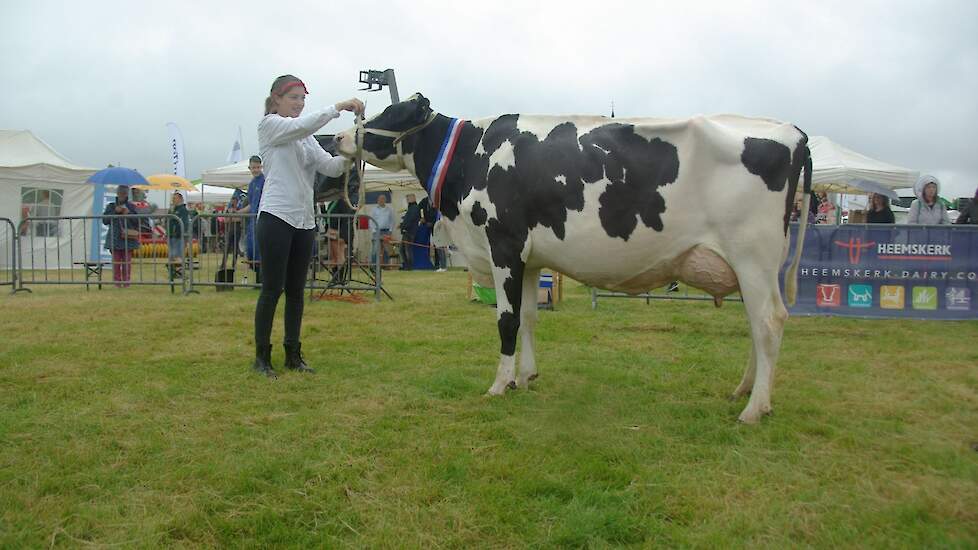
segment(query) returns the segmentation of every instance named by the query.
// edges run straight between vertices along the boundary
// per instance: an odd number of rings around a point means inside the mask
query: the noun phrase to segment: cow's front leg
[[[540,273],[540,269],[525,269],[522,285],[522,302],[520,312],[520,334],[521,338],[520,359],[517,386],[521,388],[527,388],[529,383],[537,377],[534,348],[534,330],[538,315],[537,301]]]
[[[495,381],[487,393],[493,395],[501,395],[508,389],[516,389],[515,353],[517,338],[520,326],[520,319],[524,266],[522,262],[506,268],[493,267],[493,273],[497,304],[497,322],[501,345],[501,354]]]

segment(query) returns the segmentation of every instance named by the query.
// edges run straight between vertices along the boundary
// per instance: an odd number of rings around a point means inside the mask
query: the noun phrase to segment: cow
[[[392,172],[406,169],[418,178],[440,212],[448,235],[463,253],[475,281],[496,288],[500,359],[489,394],[498,395],[509,389],[524,388],[538,376],[534,355],[534,328],[537,318],[536,297],[540,270],[548,267],[594,287],[635,294],[678,280],[713,295],[718,306],[723,297],[739,290],[748,316],[753,344],[747,368],[731,398],[751,395],[738,420],[754,424],[771,411],[771,390],[787,312],[781,297],[778,278],[789,249],[788,221],[802,171],[806,210],[811,182],[811,163],[806,134],[793,125],[769,119],[724,115],[673,119],[584,116],[546,116],[511,114],[466,121],[433,112],[427,97],[416,94],[336,136],[337,152],[348,158],[362,157],[367,163]],[[786,276],[786,295],[792,304],[806,220],[802,220],[794,258]],[[522,342],[518,372],[515,355],[518,336]]]

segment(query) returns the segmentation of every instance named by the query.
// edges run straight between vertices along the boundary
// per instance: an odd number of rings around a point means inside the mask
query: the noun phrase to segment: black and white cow
[[[800,174],[805,167],[805,189],[810,186],[811,166],[806,135],[794,126],[774,120],[727,115],[681,119],[612,119],[590,116],[535,116],[512,114],[462,122],[431,111],[427,98],[417,94],[367,121],[360,133],[354,128],[337,135],[338,151],[346,157],[354,157],[359,139],[364,161],[386,170],[409,169],[438,201],[450,238],[464,254],[476,281],[496,288],[501,357],[490,395],[526,385],[536,377],[533,330],[537,315],[536,298],[540,269],[548,267],[595,287],[637,294],[679,279],[718,298],[740,290],[749,318],[753,344],[749,365],[733,396],[752,395],[739,420],[753,423],[769,412],[774,372],[787,313],[779,291],[778,274],[788,250],[788,220]],[[790,271],[786,278],[788,298],[793,301],[795,277]],[[518,334],[523,342],[518,373],[515,355]]]

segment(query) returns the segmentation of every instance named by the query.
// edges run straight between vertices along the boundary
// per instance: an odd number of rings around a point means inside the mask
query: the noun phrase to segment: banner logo
[[[864,243],[861,238],[854,238],[850,237],[848,242],[834,241],[836,245],[848,250],[849,260],[850,264],[857,265],[861,258],[862,251],[870,248],[876,245],[875,241]]]
[[[946,309],[951,310],[966,311],[970,309],[971,299],[971,291],[969,288],[955,287],[947,287],[945,294],[945,301]]]
[[[861,284],[851,284],[848,289],[848,305],[851,307],[857,307],[868,308],[872,306],[873,300],[873,290],[871,285]]]
[[[912,292],[912,308],[919,310],[936,310],[938,305],[937,294],[937,288],[932,286],[928,286],[924,287],[913,287]]]
[[[841,286],[838,284],[818,284],[816,288],[816,305],[822,307],[839,307],[841,304]]]
[[[880,307],[883,309],[904,309],[905,297],[904,287],[897,285],[884,285],[880,287]]]

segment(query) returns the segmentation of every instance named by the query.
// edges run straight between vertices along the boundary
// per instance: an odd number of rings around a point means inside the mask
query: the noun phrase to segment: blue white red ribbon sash
[[[428,183],[427,188],[431,203],[437,210],[440,206],[440,197],[442,188],[447,172],[448,167],[451,162],[465,121],[461,119],[456,119],[452,118],[449,123],[449,127],[442,145],[434,163]]]

